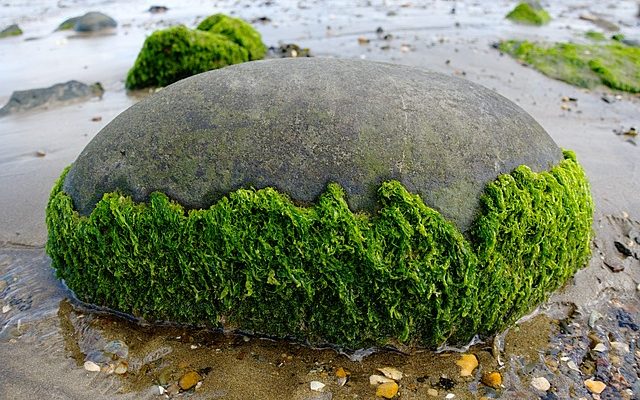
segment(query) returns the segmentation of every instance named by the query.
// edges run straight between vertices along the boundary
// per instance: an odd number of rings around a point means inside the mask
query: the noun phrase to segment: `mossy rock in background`
[[[505,18],[517,23],[533,25],[543,25],[548,23],[551,19],[548,13],[541,7],[537,1],[520,2],[512,11],[507,14]]]
[[[230,65],[263,58],[266,48],[262,42],[260,34],[252,27],[240,19],[228,17],[222,14],[216,14],[205,19],[196,30],[192,30],[182,25],[156,31],[146,39],[134,65],[128,73],[125,84],[128,89],[135,89],[153,86],[166,86],[179,80],[196,74]]]
[[[0,31],[0,39],[8,37],[23,35],[23,31],[22,31],[17,24],[13,24],[9,26]]]
[[[563,154],[539,125],[515,104],[474,83],[410,67],[353,60],[283,59],[242,64],[184,79],[125,111],[96,136],[54,188],[47,210],[48,252],[59,275],[80,299],[152,320],[237,328],[275,336],[290,336],[316,343],[328,342],[350,347],[399,343],[434,347],[445,342],[463,342],[475,334],[494,333],[530,310],[588,260],[593,207],[586,178],[571,152]]]
[[[266,47],[262,41],[261,36],[250,24],[240,19],[227,16],[223,14],[216,14],[208,17],[199,24],[197,29],[219,34],[224,35],[243,48],[247,50],[249,56],[249,60],[253,61],[264,58],[266,51]]]
[[[527,41],[509,40],[500,43],[499,49],[527,63],[546,75],[580,87],[593,88],[601,85],[605,85],[613,89],[635,93],[640,93],[640,48],[633,47],[614,41],[604,44],[544,43],[535,43]]]

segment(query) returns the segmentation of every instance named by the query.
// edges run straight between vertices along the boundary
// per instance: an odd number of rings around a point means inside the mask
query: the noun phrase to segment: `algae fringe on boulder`
[[[205,19],[197,29],[193,30],[181,25],[153,32],[146,40],[133,66],[128,73],[125,84],[128,89],[134,89],[152,86],[165,86],[187,77],[200,73],[234,64],[263,58],[266,50],[259,33],[245,21],[220,14],[216,14]]]
[[[378,190],[380,209],[374,216],[349,210],[341,187],[332,183],[312,207],[298,207],[285,195],[270,188],[234,191],[207,209],[186,211],[162,193],[152,193],[149,203],[137,203],[118,193],[107,193],[87,218],[75,212],[71,198],[61,190],[67,168],[53,189],[46,212],[49,238],[46,249],[58,274],[81,300],[151,320],[226,327],[281,337],[294,337],[314,343],[330,343],[353,348],[391,343],[435,347],[445,342],[462,343],[477,333],[488,334],[504,328],[537,305],[589,260],[593,206],[588,182],[573,153],[565,152],[565,160],[548,172],[536,173],[521,165],[511,174],[501,175],[487,187],[481,201],[482,209],[468,237],[396,181],[384,182]]]
[[[613,89],[635,93],[640,92],[640,49],[613,41],[607,44],[595,44],[585,45],[570,43],[539,44],[526,41],[509,40],[500,43],[499,49],[527,63],[546,75],[580,87],[591,88],[601,85],[605,85]]]
[[[540,6],[536,3],[520,2],[513,10],[507,14],[505,18],[518,23],[533,25],[543,25],[549,22],[551,18],[547,12]]]

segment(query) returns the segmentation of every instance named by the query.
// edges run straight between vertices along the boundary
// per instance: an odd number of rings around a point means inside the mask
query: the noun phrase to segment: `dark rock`
[[[86,32],[84,33],[96,32],[117,27],[117,22],[112,18],[100,12],[89,12],[84,15],[77,17],[73,17],[66,20],[58,26],[57,31],[64,30],[68,30],[72,29],[77,32]]]
[[[310,49],[306,48],[302,48],[296,44],[291,43],[289,44],[283,44],[277,47],[270,46],[268,50],[267,58],[278,58],[301,57],[311,57]]]
[[[100,83],[89,85],[76,81],[69,81],[69,82],[57,84],[47,88],[42,88],[13,92],[7,104],[0,109],[0,117],[17,112],[21,112],[44,106],[50,106],[59,103],[67,103],[81,100],[85,100],[92,97],[101,97],[104,91]]]
[[[3,38],[22,35],[23,31],[21,30],[17,24],[13,24],[0,31],[0,39]]]
[[[162,13],[166,13],[169,9],[168,7],[164,6],[159,6],[153,5],[155,6],[151,6],[148,10],[149,13],[155,14]]]
[[[89,214],[104,193],[120,190],[138,201],[146,201],[152,191],[161,191],[188,208],[205,208],[229,192],[245,187],[274,187],[303,205],[313,202],[331,181],[344,187],[351,210],[373,210],[376,206],[376,191],[383,181],[397,180],[464,230],[468,229],[478,209],[480,196],[487,183],[523,164],[536,171],[547,170],[562,159],[561,151],[538,123],[514,103],[481,86],[465,80],[410,67],[357,60],[305,58],[269,60],[242,64],[201,74],[178,82],[126,110],[103,129],[82,152],[66,177],[63,188],[73,199],[75,208],[83,215]]]
[[[624,328],[629,328],[635,332],[640,330],[640,326],[635,322],[632,315],[622,309],[618,309],[616,312],[616,318],[619,327]]]
[[[633,256],[633,252],[624,244],[618,241],[614,241],[614,244],[617,250],[622,254],[627,257]]]

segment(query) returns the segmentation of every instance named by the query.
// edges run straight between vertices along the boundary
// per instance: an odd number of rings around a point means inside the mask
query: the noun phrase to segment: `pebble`
[[[166,391],[164,387],[162,386],[157,386],[159,394],[159,395],[163,395],[165,392]]]
[[[500,373],[496,371],[492,372],[483,374],[481,381],[485,385],[495,389],[497,389],[501,386],[502,382],[502,377]]]
[[[567,366],[572,370],[580,372],[580,370],[576,364],[573,360],[571,360],[567,362]]]
[[[605,352],[607,350],[605,345],[602,343],[598,343],[593,349],[594,351],[599,352]]]
[[[600,381],[589,379],[584,381],[584,383],[588,390],[593,393],[598,394],[602,393],[607,386],[606,384]]]
[[[403,375],[403,373],[395,368],[391,367],[385,367],[383,368],[378,368],[377,370],[382,373],[385,377],[389,378],[395,381],[398,381],[402,379]]]
[[[189,372],[188,372],[180,378],[178,384],[182,390],[186,391],[194,387],[198,382],[201,378],[199,374],[197,372],[191,371]]]
[[[323,389],[326,385],[321,382],[317,381],[311,381],[310,384],[310,389],[313,391],[317,391],[319,392],[323,390]]]
[[[379,386],[376,390],[376,396],[379,397],[383,397],[389,399],[393,398],[398,392],[399,386],[398,388],[398,384],[394,381],[384,383]]]
[[[551,386],[549,381],[544,377],[537,377],[532,379],[531,384],[534,388],[545,392],[549,390]]]
[[[8,285],[6,281],[7,280],[0,280],[0,292],[2,292]]]
[[[180,388],[177,384],[173,383],[166,388],[166,394],[169,396],[175,395],[175,394],[179,393],[180,389]]]
[[[473,371],[478,365],[478,361],[475,355],[471,354],[463,354],[460,358],[456,363],[461,369],[460,374],[461,377],[471,376]]]
[[[4,305],[2,308],[2,312],[3,314],[7,313],[11,310],[11,306],[9,305]]]
[[[361,37],[358,37],[358,42],[360,45],[364,45],[369,44],[370,40],[367,38],[363,36],[359,36]]]
[[[455,398],[455,394],[451,393],[450,393],[446,395],[445,398],[446,399],[451,399]]]
[[[386,383],[394,382],[393,380],[384,376],[374,374],[369,377],[370,384],[373,385],[378,385]]]
[[[337,378],[337,382],[339,386],[344,386],[348,380],[349,375],[350,375],[349,371],[346,370],[342,367],[340,367],[336,370],[335,374]]]
[[[611,347],[619,354],[622,355],[629,353],[630,349],[628,344],[621,342],[620,342],[615,341],[610,343]]]
[[[128,369],[128,363],[125,361],[120,361],[116,366],[114,370],[115,373],[121,375],[126,373]]]
[[[110,354],[114,355],[120,358],[127,359],[129,350],[127,345],[123,341],[119,340],[113,340],[106,344],[103,349],[104,352]]]
[[[91,361],[85,361],[84,364],[84,369],[90,372],[100,372],[101,369],[99,365]]]
[[[436,397],[438,396],[438,391],[435,389],[431,388],[427,390],[427,393],[429,396]]]

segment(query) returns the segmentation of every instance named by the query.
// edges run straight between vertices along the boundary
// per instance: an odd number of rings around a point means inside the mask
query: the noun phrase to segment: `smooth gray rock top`
[[[438,210],[464,230],[468,229],[476,214],[481,193],[487,183],[525,163],[535,171],[547,170],[562,159],[561,151],[540,125],[513,102],[481,86],[464,80],[412,67],[358,60],[308,58],[267,60],[241,64],[197,75],[178,82],[126,110],[105,127],[87,146],[72,167],[63,185],[80,214],[88,215],[104,193],[119,190],[144,202],[152,191],[161,191],[188,208],[205,208],[226,194],[239,188],[272,186],[302,204],[313,203],[329,182],[337,182],[345,188],[350,209],[371,211],[376,209],[376,191],[382,181],[398,180],[410,191],[421,195],[426,204]]]
[[[103,30],[117,27],[117,23],[114,19],[103,13],[92,11],[80,16],[69,18],[59,25],[56,31],[63,30],[72,29],[78,32],[97,32]]]
[[[50,87],[33,89],[13,92],[8,102],[0,110],[0,117],[17,112],[21,112],[45,106],[51,106],[57,104],[63,104],[88,99],[92,97],[101,97],[105,91],[100,83],[96,83],[89,85],[74,80],[64,83],[56,84]]]

